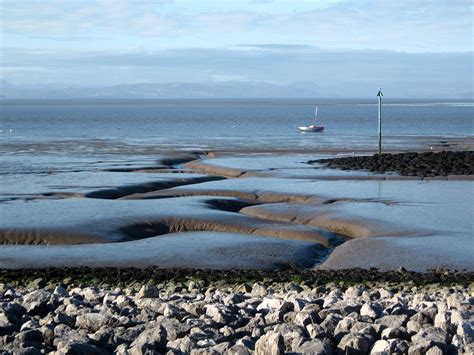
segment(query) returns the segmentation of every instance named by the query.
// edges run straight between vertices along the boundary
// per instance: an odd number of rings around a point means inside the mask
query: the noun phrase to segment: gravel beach
[[[402,270],[384,273],[373,270],[320,271],[301,271],[291,270],[276,272],[182,270],[136,269],[49,269],[43,271],[43,277],[35,278],[41,273],[33,271],[29,278],[26,269],[18,272],[3,270],[0,274],[0,346],[3,354],[35,354],[52,352],[58,354],[293,354],[466,354],[474,352],[474,339],[472,310],[474,285],[473,273],[453,273],[441,270],[424,273],[415,273]]]

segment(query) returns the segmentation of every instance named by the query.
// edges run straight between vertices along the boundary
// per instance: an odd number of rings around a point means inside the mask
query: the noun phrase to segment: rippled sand
[[[474,215],[473,200],[474,180],[407,179],[393,174],[380,175],[364,172],[346,172],[308,164],[308,160],[336,155],[326,151],[249,152],[225,150],[221,151],[166,152],[123,156],[118,154],[70,159],[45,157],[37,166],[30,154],[24,166],[12,169],[19,156],[8,155],[3,162],[8,165],[0,192],[0,268],[62,266],[144,266],[210,268],[280,268],[288,266],[330,268],[374,267],[384,270],[404,267],[413,271],[439,267],[474,270],[472,237]]]

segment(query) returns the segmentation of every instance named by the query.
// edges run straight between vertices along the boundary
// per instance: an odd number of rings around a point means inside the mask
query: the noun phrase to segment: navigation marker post
[[[382,98],[383,94],[381,88],[379,88],[379,90],[377,94],[378,100],[378,154],[380,155],[382,152],[382,104]]]

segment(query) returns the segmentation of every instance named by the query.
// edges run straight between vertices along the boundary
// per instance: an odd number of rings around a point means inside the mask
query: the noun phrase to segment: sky
[[[403,96],[404,87],[439,88],[439,95],[449,92],[472,93],[473,70],[473,0],[242,0],[238,1],[168,0],[0,0],[0,78],[15,85],[34,86],[103,86],[138,83],[258,81],[284,85],[295,84],[368,92],[375,86],[384,86]]]

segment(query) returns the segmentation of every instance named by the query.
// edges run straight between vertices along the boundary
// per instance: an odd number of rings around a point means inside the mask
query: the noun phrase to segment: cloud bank
[[[323,88],[328,94],[341,93],[348,96],[372,93],[373,87],[384,86],[397,96],[424,95],[445,96],[449,93],[472,93],[473,31],[473,5],[471,0],[331,0],[259,1],[105,0],[28,0],[18,1],[0,0],[1,14],[0,78],[16,84],[29,86],[60,85],[104,86],[137,83],[195,82],[221,82],[225,81],[264,82],[279,85],[299,85]]]

